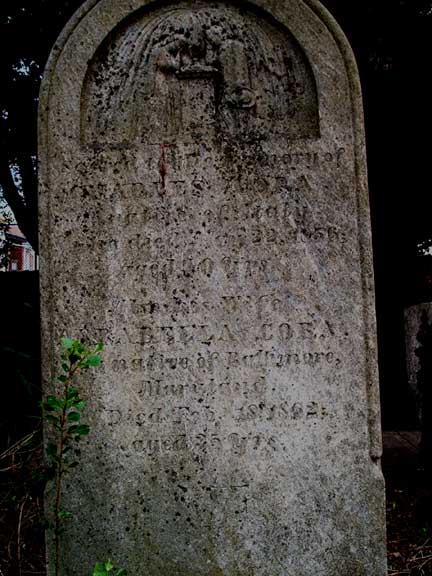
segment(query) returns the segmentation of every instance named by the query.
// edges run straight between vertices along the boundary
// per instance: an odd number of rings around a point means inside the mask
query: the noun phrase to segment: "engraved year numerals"
[[[137,427],[151,427],[165,424],[176,425],[213,425],[217,428],[224,420],[232,420],[244,423],[248,422],[253,423],[269,421],[283,426],[292,422],[306,423],[325,419],[330,416],[328,409],[320,403],[314,401],[304,402],[285,401],[276,403],[266,401],[250,403],[246,403],[232,410],[221,409],[214,402],[208,403],[201,397],[197,403],[190,404],[185,402],[179,405],[155,405],[144,408],[139,412],[130,410],[123,412],[119,410],[107,410],[106,415],[106,421],[111,426],[122,423]]]
[[[293,403],[287,402],[283,402],[279,404],[270,404],[262,402],[257,404],[246,404],[237,409],[235,419],[239,421],[254,421],[261,420],[274,421],[278,420],[287,422],[291,420],[296,421],[306,421],[317,420],[325,418],[329,415],[327,409],[316,402],[307,402],[309,403],[299,402]]]

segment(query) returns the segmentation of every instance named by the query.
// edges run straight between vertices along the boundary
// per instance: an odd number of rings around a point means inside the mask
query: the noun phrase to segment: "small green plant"
[[[81,398],[79,389],[73,385],[78,372],[99,366],[102,361],[101,355],[103,348],[102,343],[98,343],[92,350],[79,341],[68,338],[62,338],[62,345],[61,364],[62,374],[56,378],[61,384],[61,389],[58,395],[49,395],[42,404],[43,418],[49,426],[51,433],[51,441],[47,444],[46,453],[48,463],[49,477],[55,484],[55,495],[53,515],[53,522],[48,526],[53,529],[54,537],[55,576],[60,576],[60,538],[63,531],[63,523],[72,517],[71,513],[61,509],[63,475],[78,465],[74,448],[83,437],[88,435],[90,430],[88,425],[81,423],[82,412],[86,405],[85,401]]]
[[[106,561],[108,562],[102,563],[97,563],[95,567],[93,572],[93,576],[125,576],[127,573],[126,569],[119,568],[114,565],[111,560]]]

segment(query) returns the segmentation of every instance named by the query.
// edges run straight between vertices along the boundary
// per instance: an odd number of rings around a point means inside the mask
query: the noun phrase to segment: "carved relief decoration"
[[[141,13],[120,25],[99,49],[89,67],[82,94],[81,131],[83,143],[97,145],[126,145],[140,142],[185,141],[214,137],[235,138],[244,141],[257,141],[279,136],[291,138],[316,138],[319,134],[317,93],[312,70],[304,54],[290,33],[268,17],[250,10],[241,10],[224,3],[179,4]]]

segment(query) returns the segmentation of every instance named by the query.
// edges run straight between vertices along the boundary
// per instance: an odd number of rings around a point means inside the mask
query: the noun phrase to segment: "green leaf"
[[[105,567],[103,563],[97,563],[93,571],[93,576],[106,576],[106,572]]]
[[[73,517],[73,514],[70,512],[64,511],[60,511],[59,510],[58,517],[61,520],[65,520],[69,519]]]
[[[86,402],[85,401],[80,399],[76,399],[72,404],[72,406],[78,410],[82,411],[85,407],[86,406]]]
[[[119,569],[116,573],[115,576],[123,576],[127,575],[127,570],[125,568],[121,568],[123,569]]]
[[[64,375],[61,375],[57,377],[57,381],[58,380],[63,383],[69,382],[67,381],[69,380],[68,376]]]
[[[73,432],[75,434],[80,436],[84,436],[89,434],[90,430],[89,426],[87,425],[78,425],[80,426],[76,426]]]
[[[114,564],[110,561],[112,560],[108,560],[105,564],[105,569],[108,573],[109,572],[114,569]]]
[[[67,418],[68,422],[77,422],[80,420],[81,416],[78,412],[70,412],[69,414],[68,412]]]
[[[68,391],[66,403],[70,407],[74,406],[77,402],[81,401],[78,390],[74,388],[74,389]]]
[[[57,426],[59,422],[59,417],[55,416],[51,414],[46,414],[44,418],[45,420],[46,421]]]
[[[86,360],[86,365],[89,367],[96,367],[100,365],[102,361],[102,358],[97,354],[91,354]]]
[[[76,349],[79,353],[84,354],[88,352],[88,350],[86,346],[81,342],[80,341],[76,341]]]
[[[67,350],[71,349],[74,345],[76,341],[72,339],[68,338],[62,338],[61,341],[62,347],[66,350]]]
[[[45,403],[48,408],[52,410],[62,410],[64,405],[63,401],[57,397],[53,395],[49,395],[51,396],[48,396],[46,401]]]

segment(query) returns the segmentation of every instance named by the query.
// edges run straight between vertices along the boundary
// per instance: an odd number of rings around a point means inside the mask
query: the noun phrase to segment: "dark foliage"
[[[0,453],[0,575],[5,576],[28,576],[37,574],[45,575],[45,532],[44,528],[45,524],[43,505],[43,494],[45,483],[45,478],[42,457],[41,434],[37,429]]]
[[[20,227],[34,248],[37,249],[37,191],[36,168],[37,138],[37,117],[38,95],[42,74],[51,49],[63,27],[74,11],[82,4],[81,0],[3,0],[0,4],[0,75],[2,88],[0,92],[0,185]],[[18,177],[13,178],[10,170],[13,166]]]
[[[34,429],[39,412],[38,402],[40,398],[40,353],[38,289],[38,277],[36,272],[23,272],[21,273],[5,273],[1,274],[0,291],[0,301],[7,304],[2,306],[0,338],[0,379],[1,385],[0,420],[0,453],[6,448]]]
[[[33,272],[2,273],[0,277],[0,299],[2,303],[0,339],[0,381],[1,385],[0,420],[0,574],[7,576],[22,576],[41,573],[40,569],[44,562],[44,540],[42,502],[43,485],[41,457],[42,458],[39,403],[40,397],[40,355],[38,289],[38,274]]]

